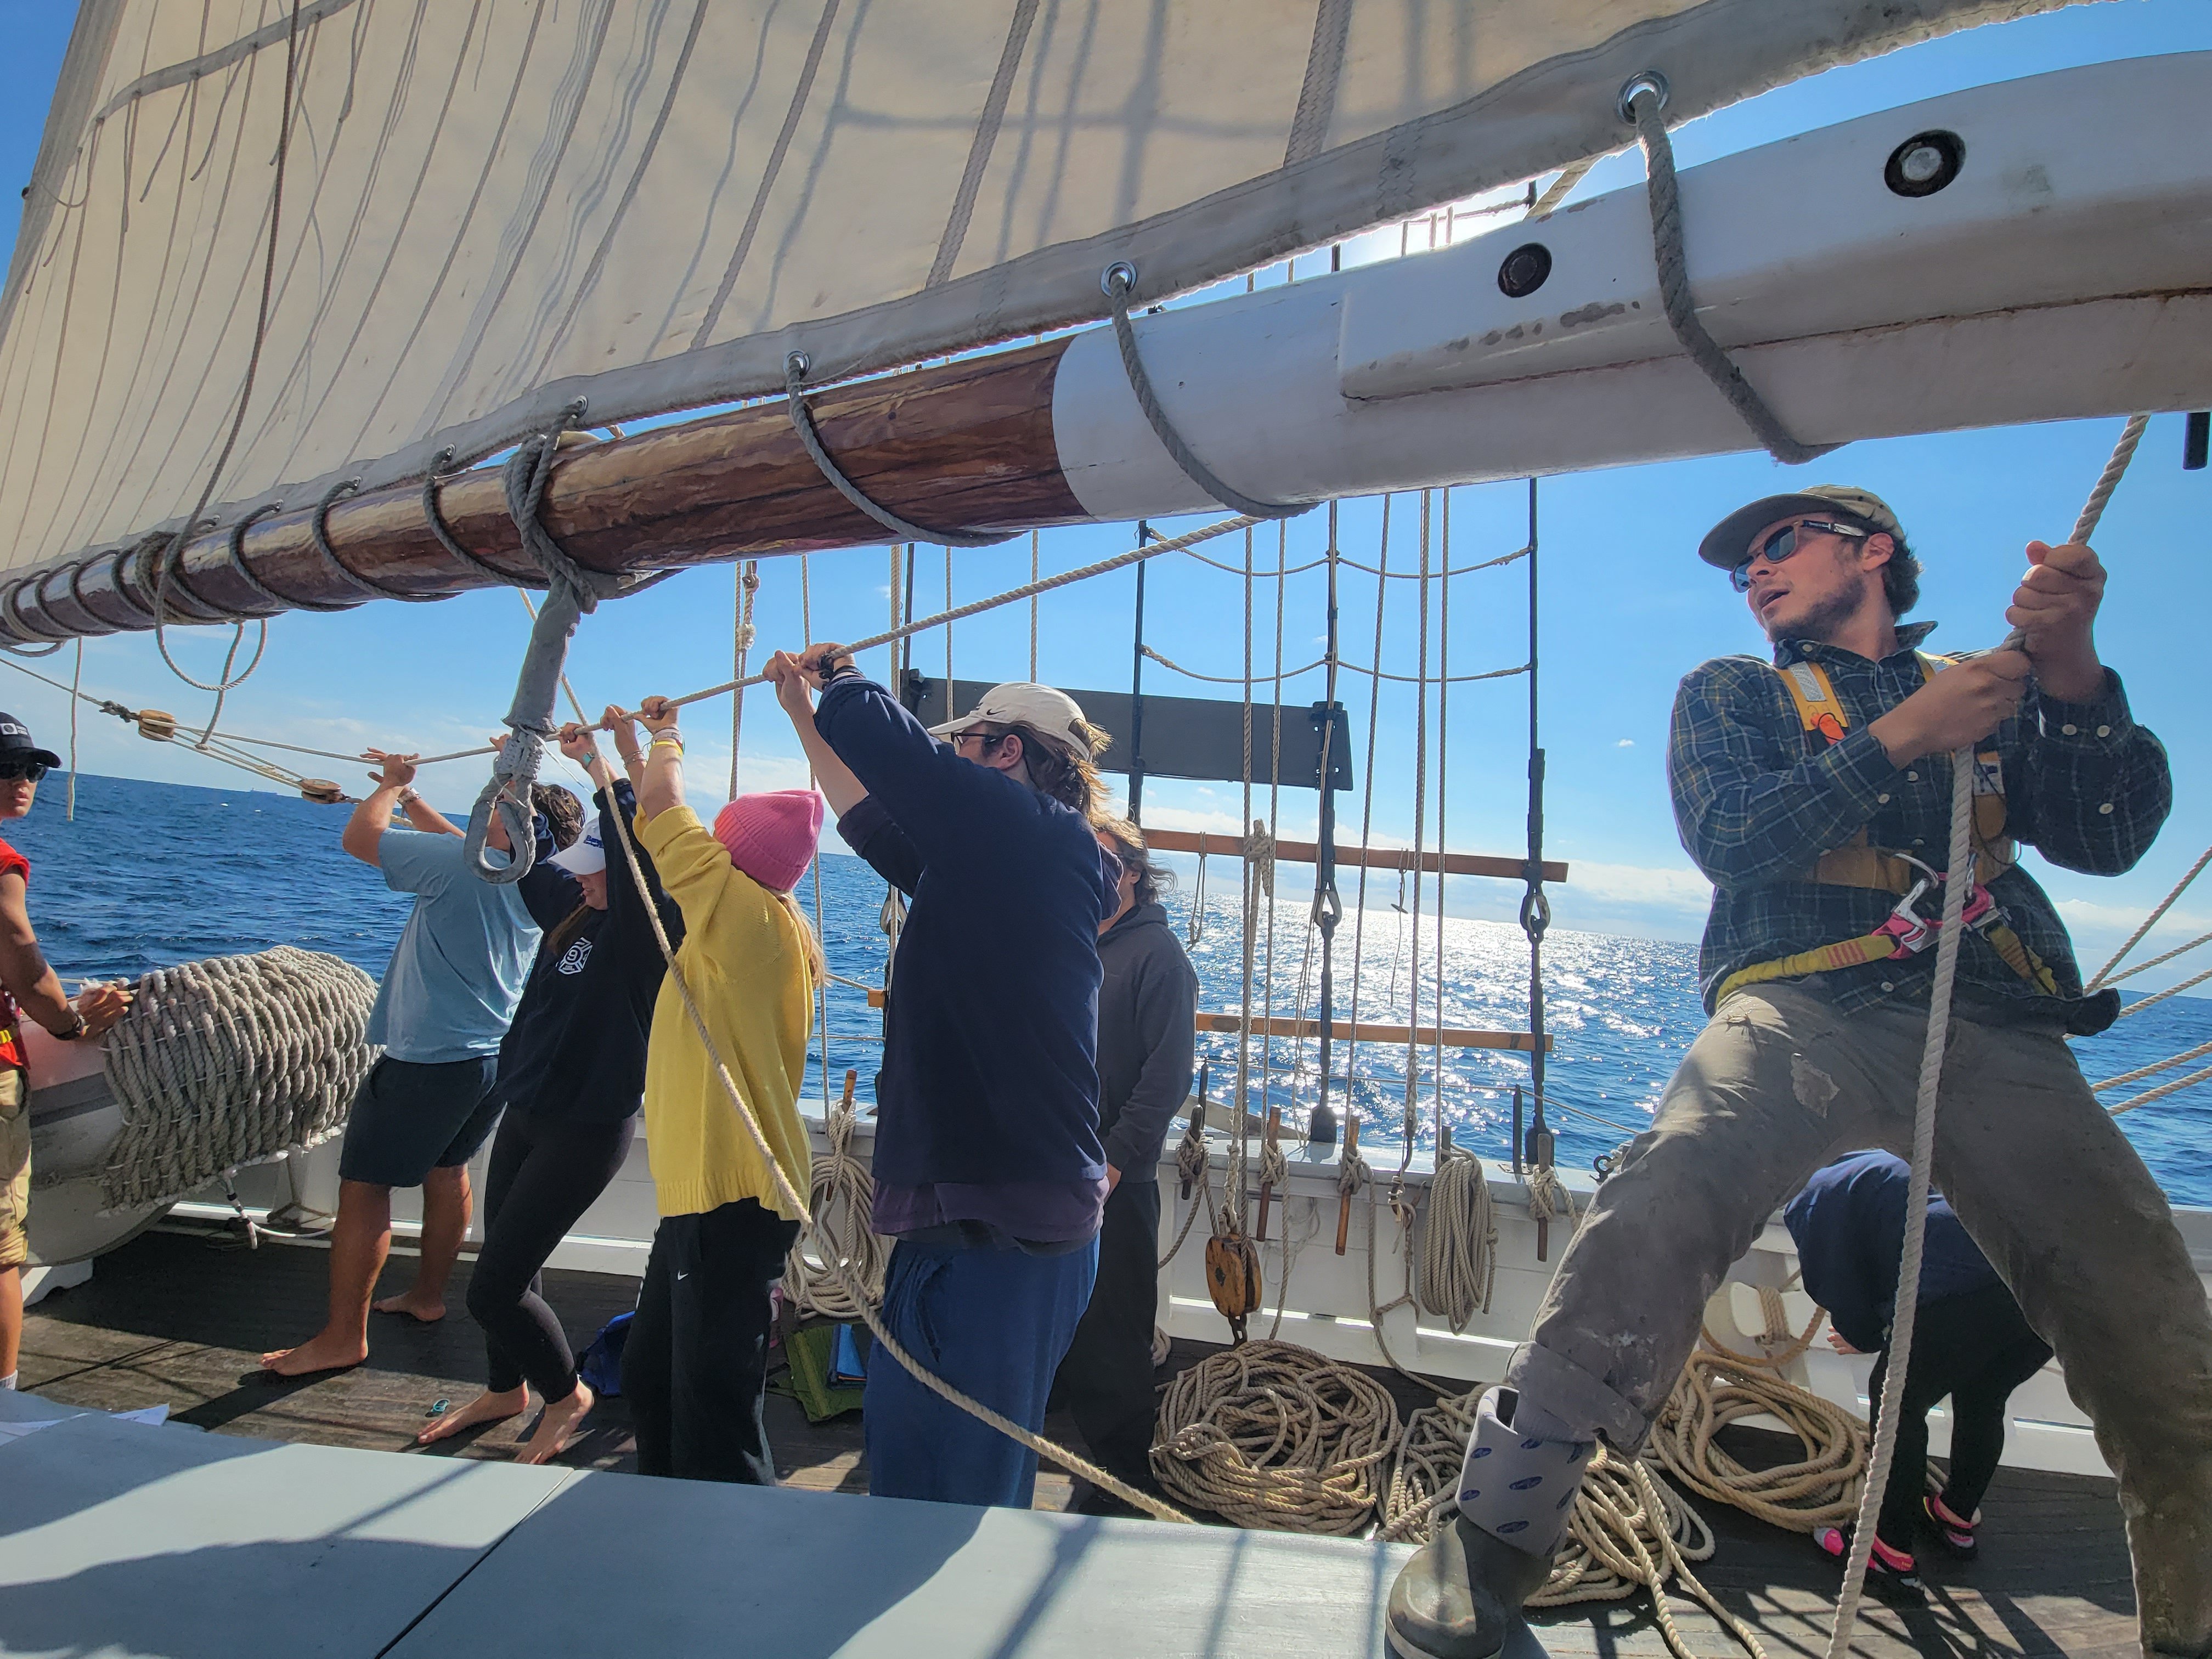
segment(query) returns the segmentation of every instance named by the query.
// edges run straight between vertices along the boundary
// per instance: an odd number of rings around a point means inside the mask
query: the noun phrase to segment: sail
[[[1664,72],[1676,121],[1814,70],[1951,29],[2056,8],[2065,0],[84,0],[48,123],[0,310],[0,569],[28,569],[180,521],[206,495],[220,523],[276,499],[299,506],[341,477],[375,486],[479,458],[549,424],[580,397],[593,425],[781,390],[787,352],[805,349],[815,384],[1099,318],[1103,267],[1132,261],[1140,301],[1157,300],[1625,143],[1617,89],[1638,70]]]

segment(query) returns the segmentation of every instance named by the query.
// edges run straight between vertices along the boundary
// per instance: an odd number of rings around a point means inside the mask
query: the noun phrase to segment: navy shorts
[[[417,1063],[386,1057],[378,1060],[357,1091],[343,1139],[339,1170],[341,1179],[392,1188],[419,1187],[433,1169],[464,1165],[489,1138],[500,1114],[500,1102],[495,1088],[496,1055],[483,1055],[452,1062]]]

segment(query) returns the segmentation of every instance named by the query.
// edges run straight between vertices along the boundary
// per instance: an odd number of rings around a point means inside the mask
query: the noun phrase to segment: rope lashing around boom
[[[1723,397],[1763,447],[1779,463],[1799,465],[1831,452],[1837,445],[1805,445],[1795,438],[1700,321],[1690,291],[1680,196],[1671,140],[1660,114],[1668,99],[1668,82],[1657,71],[1647,71],[1631,79],[1622,88],[1619,111],[1634,125],[1647,158],[1647,190],[1659,292],[1668,323],[1686,355]]]
[[[102,1203],[111,1210],[137,1209],[166,1202],[190,1193],[237,1165],[319,1143],[337,1129],[375,1054],[364,1038],[376,987],[367,974],[335,957],[280,946],[264,952],[216,957],[149,972],[139,980],[133,1006],[101,1042],[103,1070],[125,1119],[102,1175]]]
[[[1481,1161],[1467,1149],[1454,1146],[1442,1155],[1433,1173],[1423,1221],[1419,1283],[1421,1305],[1444,1319],[1454,1334],[1462,1333],[1475,1314],[1490,1310],[1494,1285],[1498,1232],[1492,1196]]]
[[[855,1286],[870,1306],[880,1305],[891,1242],[875,1233],[871,1225],[873,1186],[868,1166],[852,1149],[858,1115],[849,1090],[830,1109],[824,1122],[829,1156],[814,1163],[809,1198],[813,1223],[800,1233],[789,1254],[783,1281],[786,1297],[802,1310],[830,1319],[850,1322],[861,1318],[861,1307],[854,1299]],[[832,1272],[829,1264],[834,1261],[843,1272]]]
[[[1116,261],[1104,268],[1100,288],[1109,302],[1121,359],[1133,394],[1152,431],[1179,470],[1212,499],[1237,513],[1261,521],[1297,517],[1318,503],[1276,503],[1246,495],[1221,480],[1194,452],[1162,406],[1141,356],[1129,315],[1129,302],[1139,272],[1128,261]]]
[[[1009,540],[1017,531],[974,533],[926,527],[911,522],[872,499],[843,472],[822,441],[805,398],[805,378],[811,366],[808,353],[795,349],[786,356],[785,368],[787,412],[796,435],[822,477],[845,501],[901,540],[933,543],[947,547],[979,548]]]
[[[655,586],[673,572],[661,571],[636,580],[622,580],[590,569],[574,560],[545,527],[539,514],[562,438],[584,413],[581,398],[569,404],[561,428],[525,439],[506,462],[502,477],[506,502],[525,554],[545,575],[546,598],[538,609],[506,723],[511,735],[499,748],[491,773],[470,814],[463,855],[477,878],[493,884],[512,884],[528,872],[534,861],[533,815],[530,791],[538,776],[546,744],[556,728],[555,705],[570,640],[582,616],[594,611],[600,599]],[[485,855],[486,835],[495,813],[505,828],[512,852],[504,866],[491,863]],[[425,513],[450,550],[459,550],[437,518],[434,486],[425,484]],[[469,562],[509,585],[526,588],[533,585],[461,551]]]
[[[1396,1405],[1389,1392],[1359,1370],[1289,1343],[1255,1340],[1214,1354],[1173,1378],[1164,1393],[1150,1461],[1161,1486],[1179,1499],[1249,1528],[1350,1536],[1363,1530],[1374,1516],[1384,1492],[1384,1468],[1401,1433]]]
[[[1841,1659],[1848,1649],[1875,1538],[1878,1510],[1891,1468],[1915,1325],[1934,1147],[1936,1115],[1967,894],[1973,883],[1953,879],[1945,883],[1942,915],[1931,986],[1925,1043],[1917,1085],[1903,1244],[1884,1382],[1868,1480],[1862,1492],[1844,1578],[1827,1650],[1827,1659]],[[2136,449],[2148,417],[2130,416],[2076,520],[2069,541],[2087,545]],[[1948,872],[1972,871],[1973,749],[1971,744],[1951,754],[1952,795]],[[2015,629],[2005,643],[2013,647],[2023,636]]]
[[[1040,1455],[1159,1520],[1188,1522],[1189,1517],[965,1395],[910,1355],[885,1325],[845,1263],[833,1259],[824,1264],[832,1278],[839,1280],[879,1348],[938,1396]],[[757,1118],[738,1086],[694,996],[658,914],[629,825],[619,812],[610,816],[627,867],[640,896],[665,963],[667,982],[674,987],[725,1096],[775,1188],[780,1207],[800,1218],[802,1235],[815,1224],[811,1206],[797,1190],[770,1146]]]

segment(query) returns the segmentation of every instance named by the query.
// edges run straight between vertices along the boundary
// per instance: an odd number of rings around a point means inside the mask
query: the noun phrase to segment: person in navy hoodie
[[[1034,684],[996,687],[969,716],[927,731],[837,646],[810,645],[802,654],[778,653],[769,668],[848,844],[912,901],[890,979],[874,1158],[874,1231],[895,1239],[881,1314],[899,1343],[943,1380],[1033,1431],[1041,1429],[1051,1382],[1091,1297],[1109,1174],[1097,1125],[1097,1025],[1099,926],[1118,907],[1118,865],[1097,842],[1090,817],[1103,797],[1092,760],[1103,742],[1066,694]],[[1036,1455],[937,1396],[880,1350],[869,1361],[865,1412],[872,1494],[1028,1508],[1034,1492]]]
[[[2000,1462],[2008,1396],[2051,1358],[2052,1351],[2029,1326],[2018,1304],[1942,1194],[1930,1191],[1917,1293],[1917,1310],[1889,1482],[1883,1495],[1869,1570],[1869,1584],[1909,1601],[1921,1595],[1913,1547],[1916,1529],[1925,1527],[1946,1552],[1962,1559],[1976,1555],[1979,1502]],[[1853,1152],[1818,1170],[1783,1213],[1801,1258],[1802,1287],[1828,1311],[1831,1345],[1842,1353],[1880,1353],[1869,1390],[1877,1412],[1885,1381],[1891,1322],[1901,1263],[1910,1175],[1906,1164],[1885,1151]],[[1952,1402],[1951,1466],[1941,1493],[1925,1491],[1929,1412],[1948,1395]],[[1815,1543],[1833,1556],[1847,1556],[1850,1540],[1845,1529],[1830,1527],[1815,1534]]]

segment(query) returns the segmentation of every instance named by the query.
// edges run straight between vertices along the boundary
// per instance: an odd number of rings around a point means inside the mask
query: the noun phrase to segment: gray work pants
[[[2144,1651],[2190,1656],[2212,1654],[2212,1313],[2163,1194],[2109,1114],[2098,1105],[2057,1029],[1953,1020],[1936,1124],[1934,1179],[2063,1364],[2069,1395],[2094,1423],[2098,1446],[2117,1474],[2133,1559]],[[1786,982],[1738,992],[1718,1009],[1670,1082],[1655,1120],[1598,1192],[1506,1380],[1553,1416],[1630,1451],[1640,1445],[1692,1349],[1707,1300],[1780,1204],[1833,1155],[1877,1146],[1908,1157],[1926,1011],[1891,1005],[1843,1015],[1823,999]]]

